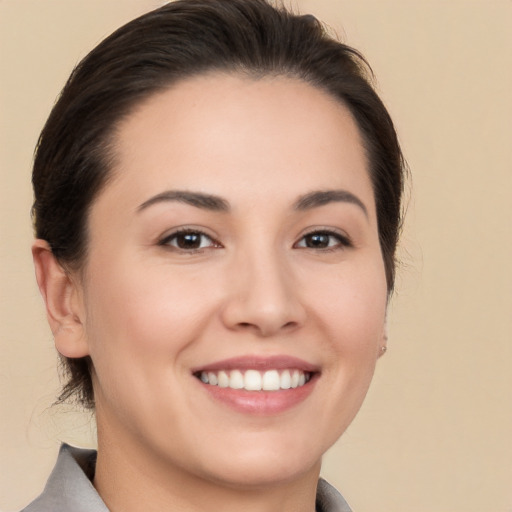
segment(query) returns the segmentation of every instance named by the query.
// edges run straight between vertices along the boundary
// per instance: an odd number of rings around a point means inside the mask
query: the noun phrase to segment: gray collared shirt
[[[106,506],[92,484],[95,469],[96,455],[95,450],[86,450],[73,447],[63,444],[60,450],[56,465],[53,470],[42,494],[21,512],[109,512]],[[349,506],[340,494],[324,480],[320,479],[318,485],[316,503],[316,512],[351,512]]]

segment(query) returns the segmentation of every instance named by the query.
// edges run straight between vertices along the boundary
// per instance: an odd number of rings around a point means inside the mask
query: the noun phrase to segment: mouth
[[[221,403],[240,413],[265,416],[279,414],[298,406],[312,393],[321,374],[320,368],[301,359],[289,356],[242,356],[210,364],[192,369],[192,374],[208,396],[212,398],[215,403]]]
[[[305,371],[295,368],[281,370],[276,368],[263,371],[255,369],[239,369],[212,371],[205,371],[195,372],[194,375],[204,383],[210,386],[217,386],[220,388],[229,388],[234,390],[257,391],[275,391],[299,388],[308,383],[312,379],[313,372]]]

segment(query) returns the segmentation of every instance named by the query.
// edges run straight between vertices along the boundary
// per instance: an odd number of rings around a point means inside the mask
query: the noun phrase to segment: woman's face
[[[379,245],[374,198],[360,135],[348,110],[327,94],[301,81],[285,78],[250,79],[233,75],[214,74],[190,79],[150,98],[122,123],[117,131],[113,177],[92,205],[89,221],[89,250],[81,293],[87,350],[95,366],[94,382],[99,435],[122,444],[126,453],[138,453],[193,477],[239,485],[256,485],[290,479],[318,469],[321,456],[343,432],[356,414],[366,393],[384,338],[387,293],[384,266]]]

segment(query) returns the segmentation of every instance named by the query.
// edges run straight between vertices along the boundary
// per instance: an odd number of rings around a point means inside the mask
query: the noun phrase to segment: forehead
[[[373,199],[366,158],[358,128],[347,107],[329,94],[300,80],[286,77],[265,77],[257,79],[239,75],[214,73],[187,79],[145,100],[117,127],[114,148],[116,155],[112,181],[107,188],[133,187],[141,200],[165,189],[191,189],[224,196],[232,193],[240,195],[244,184],[251,181],[252,187],[243,192],[254,198],[260,193],[268,201],[278,192],[280,197],[288,193],[296,196],[310,190],[337,188],[352,188],[372,205]]]

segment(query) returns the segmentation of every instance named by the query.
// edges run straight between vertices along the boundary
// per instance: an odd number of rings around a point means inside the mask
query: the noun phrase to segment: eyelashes
[[[210,249],[223,248],[221,243],[200,229],[192,228],[182,228],[173,232],[161,239],[158,243],[159,246],[167,247],[180,252],[191,254],[204,251]],[[310,249],[317,252],[325,252],[346,249],[354,246],[350,238],[346,235],[331,229],[315,229],[303,235],[298,241],[293,244],[293,248],[302,249]]]
[[[197,252],[209,248],[220,248],[222,245],[204,232],[197,229],[185,228],[176,231],[170,234],[161,240],[158,245],[177,249],[178,250],[186,252]]]
[[[323,229],[312,231],[304,235],[299,241],[294,244],[294,247],[299,248],[307,248],[317,250],[333,250],[354,247],[351,241],[347,236],[336,231],[330,230]]]

